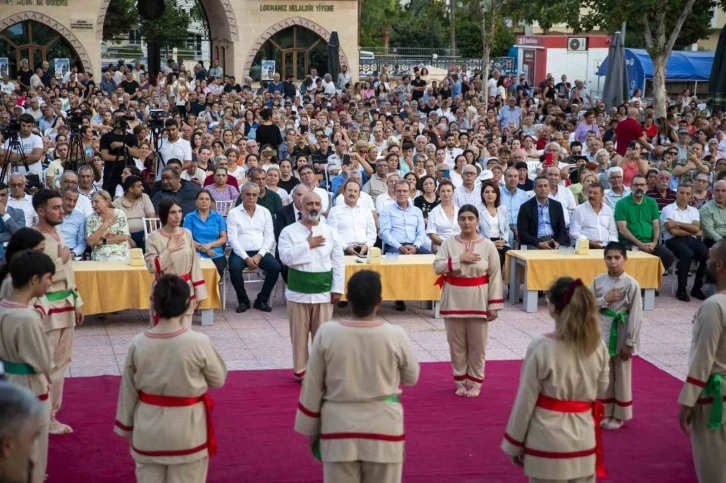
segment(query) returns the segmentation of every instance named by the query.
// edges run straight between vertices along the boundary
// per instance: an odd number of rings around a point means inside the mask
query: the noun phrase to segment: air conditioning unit
[[[587,51],[587,37],[568,37],[567,50],[570,51]]]

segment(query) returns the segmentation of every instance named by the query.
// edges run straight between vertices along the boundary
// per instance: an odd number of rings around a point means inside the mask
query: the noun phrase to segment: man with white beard
[[[334,305],[340,300],[344,290],[345,276],[344,247],[336,231],[324,223],[320,223],[322,211],[321,197],[316,192],[307,192],[301,199],[301,220],[282,229],[278,244],[280,262],[288,267],[288,275],[286,295],[287,301],[287,308],[293,352],[293,368],[295,380],[303,380],[308,359],[308,333],[314,338],[318,328],[322,323],[331,320]]]

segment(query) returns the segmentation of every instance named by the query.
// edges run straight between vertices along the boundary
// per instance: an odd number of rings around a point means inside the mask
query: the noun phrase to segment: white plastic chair
[[[228,201],[216,201],[216,211],[220,213],[222,216],[226,218],[229,212],[234,206],[235,200],[230,200]]]
[[[161,223],[159,218],[149,218],[143,217],[144,235],[145,241],[149,234],[155,231],[161,227]]]

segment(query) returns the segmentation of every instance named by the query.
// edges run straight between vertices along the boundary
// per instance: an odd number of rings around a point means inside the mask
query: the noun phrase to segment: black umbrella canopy
[[[339,59],[340,43],[337,31],[333,31],[328,42],[328,60],[327,64],[328,68],[328,72],[331,76],[334,83],[337,83],[339,74],[341,69],[340,61]]]
[[[620,106],[629,97],[628,90],[628,78],[625,61],[625,49],[620,32],[616,32],[612,37],[608,56],[608,62],[606,78],[603,90],[602,100],[608,108]]]
[[[709,81],[709,90],[708,94],[713,103],[713,110],[722,109],[726,109],[726,27],[725,25],[720,34],[715,54]]]

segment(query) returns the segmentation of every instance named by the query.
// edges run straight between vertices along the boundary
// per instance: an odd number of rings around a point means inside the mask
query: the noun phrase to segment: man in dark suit
[[[570,242],[568,233],[565,224],[562,205],[557,201],[549,198],[550,187],[547,178],[539,175],[534,182],[534,188],[535,196],[521,206],[518,217],[517,226],[521,245],[527,245],[528,249],[541,249],[545,250],[558,249],[560,245],[569,246]]]
[[[301,183],[295,186],[292,192],[293,196],[293,202],[276,211],[274,221],[274,233],[276,244],[279,240],[279,236],[284,228],[296,222],[300,219],[301,207],[301,199],[303,195],[309,192],[308,187]],[[276,247],[276,257],[281,266],[281,273],[284,280],[287,284],[287,275],[288,273],[287,266],[283,265],[279,259],[279,253]]]

